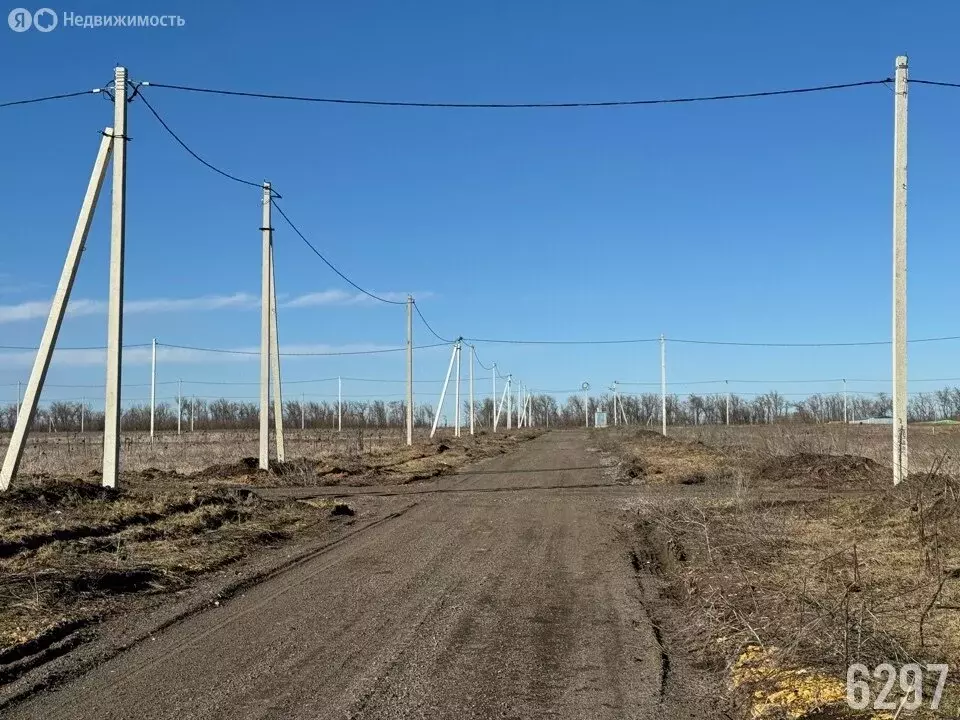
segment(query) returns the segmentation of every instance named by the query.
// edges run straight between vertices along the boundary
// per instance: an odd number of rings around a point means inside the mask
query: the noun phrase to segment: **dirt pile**
[[[798,453],[790,455],[773,457],[761,463],[754,474],[756,479],[774,483],[789,487],[811,487],[819,489],[844,488],[858,488],[885,484],[888,478],[889,471],[878,463],[868,458],[851,455],[830,455],[811,453]]]

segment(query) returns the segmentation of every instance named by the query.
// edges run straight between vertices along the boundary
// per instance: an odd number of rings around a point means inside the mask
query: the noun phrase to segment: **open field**
[[[911,432],[913,471],[908,481],[894,490],[886,458],[890,427],[777,425],[672,428],[670,438],[635,427],[419,440],[407,449],[399,434],[305,437],[288,443],[288,461],[266,473],[256,470],[254,434],[213,434],[149,443],[137,435],[125,448],[128,464],[119,493],[95,485],[99,456],[60,436],[41,437],[31,449],[32,474],[0,502],[0,639],[0,705],[14,717],[167,717],[192,712],[207,717],[316,717],[315,706],[340,716],[520,717],[699,718],[893,718],[893,712],[866,715],[846,709],[844,679],[849,664],[960,663],[960,482],[955,481],[960,433],[949,427],[916,426]],[[951,717],[960,707],[960,678],[950,675],[938,715],[922,710],[909,717]],[[120,670],[130,679],[121,687],[112,681]],[[927,676],[927,703],[938,678]]]
[[[812,718],[816,709],[829,708],[828,717],[862,717],[846,709],[844,680],[849,664],[946,663],[955,668],[960,660],[960,488],[957,479],[960,436],[953,428],[911,427],[912,472],[908,481],[893,489],[889,461],[889,426],[768,426],[673,429],[670,439],[648,431],[622,430],[603,435],[600,444],[618,458],[618,477],[645,489],[628,505],[639,564],[660,580],[662,593],[679,601],[684,621],[676,624],[684,645],[703,660],[703,671],[722,673],[732,687],[730,702],[749,713]],[[953,717],[958,708],[958,677],[950,678],[939,715]]]

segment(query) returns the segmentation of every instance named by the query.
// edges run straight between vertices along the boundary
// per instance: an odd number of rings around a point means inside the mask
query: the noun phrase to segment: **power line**
[[[479,356],[476,351],[476,345],[470,345],[474,352],[474,357],[481,368],[488,371],[492,371],[496,365],[488,367],[480,360]]]
[[[255,182],[238,177],[219,168],[204,159],[188,146],[160,115],[147,99],[143,93],[139,92],[138,94],[142,102],[170,136],[189,154],[199,162],[211,170],[228,179],[241,184],[259,188],[263,187],[262,183]],[[274,195],[280,197],[278,193]]]
[[[393,348],[359,351],[310,352],[280,352],[279,356],[292,357],[343,356],[368,355],[401,352],[407,351],[405,346],[400,348]],[[167,344],[158,342],[156,346],[193,351],[250,356],[260,356],[260,350],[244,350],[209,348],[193,346]],[[446,342],[426,345],[414,346],[413,350],[428,349],[443,346]]]
[[[960,83],[947,82],[941,81],[930,81],[926,80],[910,79],[908,84],[917,84],[943,87],[956,88],[960,88]]]
[[[454,343],[455,341],[443,337],[435,331],[426,319],[420,309],[418,304],[414,301],[413,305],[420,319],[431,334],[439,340],[446,344]]]
[[[274,199],[283,197],[271,189],[273,204],[281,216],[301,239],[333,272],[350,285],[362,293],[378,301],[388,304],[398,305],[405,304],[405,301],[390,300],[377,295],[360,286],[348,277],[329,261],[306,237],[292,221]],[[204,159],[188,146],[160,115],[142,93],[138,93],[142,101],[150,112],[167,132],[185,151],[202,164],[220,175],[235,182],[254,187],[262,188],[263,184],[235,176],[215,166]]]
[[[291,228],[310,249],[337,275],[355,289],[373,299],[383,303],[394,305],[405,305],[407,300],[399,301],[386,299],[371,292],[362,287],[349,278],[321,254],[318,250],[297,227],[274,200],[273,205]]]
[[[74,346],[62,347],[58,346],[53,349],[56,351],[84,351],[107,350],[106,346]],[[16,346],[0,345],[0,351],[36,351],[40,348],[33,346]],[[122,345],[123,349],[130,349],[151,347],[151,343],[141,343],[143,344]]]
[[[542,345],[591,345],[624,344],[649,343],[659,342],[659,338],[629,339],[605,340],[530,340],[508,339],[470,338],[464,338],[464,340],[474,343],[499,344]]]
[[[292,95],[246,91],[241,91],[160,83],[142,83],[146,86],[206,94],[262,99],[345,105],[461,109],[543,109],[617,107],[692,103],[768,97],[811,93],[879,85],[890,82],[890,77],[880,80],[873,80],[776,90],[703,96],[605,101],[495,103],[469,103],[371,100]]]
[[[13,101],[8,101],[0,103],[0,109],[8,107],[40,103],[55,100],[72,98],[84,95],[98,94],[102,92],[102,88],[93,88],[95,89],[53,95],[35,98],[17,100]]]
[[[726,346],[763,347],[857,347],[890,345],[892,341],[832,342],[785,343],[775,342],[750,342],[728,341],[717,341],[673,338],[666,338],[667,342],[690,344]],[[960,336],[941,336],[943,337],[920,338],[908,340],[907,343],[924,343],[960,340]]]

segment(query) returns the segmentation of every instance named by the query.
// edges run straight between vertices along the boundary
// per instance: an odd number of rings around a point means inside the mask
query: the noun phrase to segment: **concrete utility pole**
[[[585,382],[583,385],[584,398],[585,416],[585,427],[589,428],[589,397],[588,393],[589,389],[589,384]]]
[[[157,342],[155,337],[152,341],[151,368],[150,413],[150,435],[151,443],[154,439],[155,433],[155,410],[156,388],[156,382]]]
[[[456,376],[455,399],[455,431],[454,436],[461,437],[461,426],[462,422],[461,415],[460,390],[461,386],[461,361],[462,345],[459,339],[456,344]]]
[[[6,490],[16,476],[25,446],[31,420],[36,412],[41,390],[47,374],[82,254],[105,175],[113,144],[113,128],[105,128],[62,271],[23,398],[21,403],[21,382],[17,381],[17,418],[0,473],[0,491]]]
[[[272,387],[274,411],[274,425],[276,445],[277,460],[282,463],[285,459],[285,447],[284,440],[282,390],[278,332],[277,308],[273,244],[271,236],[270,253],[270,335],[271,339],[270,348],[270,362],[272,374]]]
[[[408,295],[407,300],[406,312],[407,334],[406,346],[407,364],[406,413],[406,444],[409,446],[413,444],[414,399],[413,392],[413,308],[414,301],[412,295]]]
[[[613,412],[614,426],[619,426],[618,407],[618,382],[614,380],[612,389],[613,393]]]
[[[430,434],[431,439],[435,435],[441,415],[443,409],[443,405],[453,369],[458,356],[458,343],[454,343],[448,368],[442,388],[437,408],[435,414]]]
[[[469,385],[469,397],[470,425],[470,435],[475,435],[475,407],[474,382],[475,346],[471,345],[470,348]]]
[[[114,91],[114,122],[111,237],[108,313],[104,442],[102,469],[102,485],[116,488],[119,468],[121,399],[122,331],[124,279],[125,210],[127,121],[126,69],[118,66],[115,70]]]
[[[660,339],[661,361],[661,401],[662,423],[662,435],[667,436],[667,413],[666,390],[666,371],[665,348],[665,336],[661,334]]]
[[[507,430],[512,429],[512,412],[511,408],[512,394],[512,374],[507,375],[507,397],[506,420],[506,426]]]
[[[180,436],[181,434],[182,420],[182,380],[178,378],[178,389],[177,406],[178,410],[177,427],[177,435]]]
[[[85,405],[86,401],[85,398],[81,398],[80,413],[80,430],[81,436],[84,432],[85,416]]]
[[[522,381],[518,381],[517,404],[517,417],[516,428],[521,430],[524,425],[524,419],[523,410],[524,406],[523,393],[523,385]]]
[[[338,432],[342,431],[342,381],[339,375],[337,379],[338,383],[338,392],[337,415],[337,428]]]
[[[848,412],[847,397],[846,380],[844,379],[842,380],[843,386],[843,417],[844,423],[848,423]]]
[[[272,191],[270,182],[264,182],[262,198],[261,249],[261,336],[260,361],[259,469],[269,470],[269,423],[270,381],[271,277],[272,211]]]
[[[908,57],[899,55],[896,60],[895,93],[895,138],[894,161],[893,228],[893,393],[893,481],[895,486],[908,477],[907,411],[907,158],[908,96]]]
[[[727,379],[725,383],[727,387],[726,396],[726,415],[725,417],[727,427],[730,425],[730,402],[731,400],[729,388],[729,381]]]
[[[497,432],[498,416],[499,414],[497,406],[497,388],[496,384],[497,372],[497,365],[495,361],[492,366],[492,387],[493,391],[492,400],[492,426],[493,432]]]

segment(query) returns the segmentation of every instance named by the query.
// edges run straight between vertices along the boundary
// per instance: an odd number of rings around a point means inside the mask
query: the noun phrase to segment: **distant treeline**
[[[748,398],[735,394],[729,395],[729,423],[734,424],[755,424],[777,422],[836,422],[844,420],[843,394],[815,394],[794,402],[774,391]],[[257,403],[232,401],[227,399],[207,400],[184,398],[180,412],[182,429],[252,429],[258,426],[259,409]],[[667,395],[667,418],[670,425],[724,424],[727,420],[727,394],[703,395]],[[34,428],[52,431],[78,431],[82,417],[85,430],[103,430],[103,413],[77,402],[54,401],[39,408],[34,419]],[[403,401],[377,401],[369,402],[345,401],[342,407],[342,424],[345,428],[368,427],[404,427],[406,406]],[[583,395],[570,395],[563,404],[551,395],[535,395],[529,400],[533,426],[582,426],[586,414]],[[909,400],[910,421],[928,421],[960,417],[960,388],[945,388],[938,391],[917,394]],[[338,411],[336,402],[302,402],[291,400],[283,403],[285,424],[295,428],[326,429],[337,427]],[[622,413],[630,424],[655,425],[660,422],[661,396],[656,392],[621,396]],[[850,393],[847,397],[847,417],[850,421],[888,415],[892,407],[890,396],[884,393],[868,396]],[[124,409],[121,426],[125,430],[148,430],[150,426],[150,405],[140,404]],[[156,404],[155,427],[168,432],[177,428],[177,406],[166,402]],[[608,423],[613,424],[613,395],[588,398],[591,423],[596,409],[608,412]],[[493,402],[487,398],[478,402],[476,422],[480,428],[492,427]],[[433,407],[428,404],[416,404],[414,419],[416,427],[429,427],[433,421]],[[0,407],[0,430],[11,431],[16,419],[16,405],[10,404]],[[446,410],[440,425],[454,424],[453,410]],[[463,402],[463,419],[467,425],[469,402]],[[512,425],[516,425],[516,405],[514,401]],[[504,407],[499,422],[503,426],[506,421]]]

